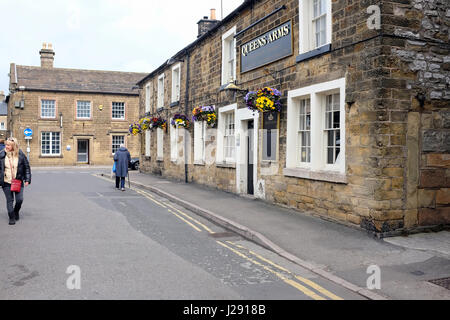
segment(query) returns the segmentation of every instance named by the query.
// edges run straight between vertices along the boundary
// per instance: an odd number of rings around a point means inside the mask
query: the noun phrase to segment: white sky
[[[210,8],[216,8],[216,18],[221,20],[221,0],[60,0],[0,0],[0,90],[8,94],[9,80],[9,65],[13,62],[19,65],[40,66],[39,52],[43,42],[52,43],[55,51],[54,67],[97,70],[124,71],[149,73],[159,66],[166,60],[197,38],[197,22],[204,16],[210,16]],[[241,4],[244,0],[223,0],[223,17],[229,14]]]

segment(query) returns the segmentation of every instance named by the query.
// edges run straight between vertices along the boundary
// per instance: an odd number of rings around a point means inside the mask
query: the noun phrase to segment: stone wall
[[[408,226],[424,226],[450,223],[450,118],[450,51],[449,38],[450,16],[450,9],[447,1],[433,0],[429,1],[419,0],[409,1],[391,1],[384,4],[385,21],[383,25],[385,33],[396,36],[392,37],[390,49],[392,56],[391,70],[395,70],[397,78],[402,80],[400,89],[404,92],[403,97],[409,102],[409,106],[405,106],[405,110],[408,114],[407,122],[408,126],[407,144],[409,153],[407,174],[408,180],[407,187],[408,191],[406,204],[407,214],[406,222]]]

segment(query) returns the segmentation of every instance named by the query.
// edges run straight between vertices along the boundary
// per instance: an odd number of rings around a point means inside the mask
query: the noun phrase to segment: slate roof
[[[84,70],[76,69],[54,68],[45,68],[30,66],[26,66],[16,65],[17,79],[17,86],[25,86],[26,90],[49,91],[75,92],[88,93],[120,94],[131,95],[138,95],[138,88],[133,89],[137,82],[146,76],[148,73],[136,73],[128,72],[106,71]]]

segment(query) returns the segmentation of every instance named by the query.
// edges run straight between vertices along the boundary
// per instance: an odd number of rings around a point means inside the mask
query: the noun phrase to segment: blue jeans
[[[119,182],[120,184],[120,188],[124,188],[125,186],[125,177],[120,177],[116,176],[116,188],[119,188]]]
[[[11,192],[11,184],[7,183],[4,183],[3,190],[4,193],[6,198],[6,202],[8,214],[9,218],[11,219],[15,217],[14,213],[19,213],[20,210],[23,202],[23,198],[24,186],[23,184],[20,192]],[[14,204],[14,198],[16,203]]]

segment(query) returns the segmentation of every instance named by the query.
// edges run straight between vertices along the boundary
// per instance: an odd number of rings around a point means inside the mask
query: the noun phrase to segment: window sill
[[[296,57],[296,63],[298,63],[321,55],[327,53],[331,51],[331,44],[327,44],[323,46],[313,50],[300,54]]]
[[[283,175],[287,176],[321,181],[332,182],[336,183],[347,184],[347,175],[336,172],[330,171],[312,171],[307,169],[293,168],[284,168]]]
[[[47,155],[49,156],[44,155],[40,155],[39,157],[40,159],[55,158],[63,158],[63,156],[61,155]]]
[[[175,107],[179,105],[179,101],[174,101],[176,102],[172,102],[170,105],[171,109],[173,107]]]
[[[231,163],[221,162],[222,163],[216,162],[216,167],[231,168],[236,168],[236,164],[235,163]]]
[[[164,158],[161,157],[157,157],[156,161],[159,162],[164,162]]]
[[[205,162],[202,160],[195,160],[194,163],[194,165],[201,166],[205,166]]]

